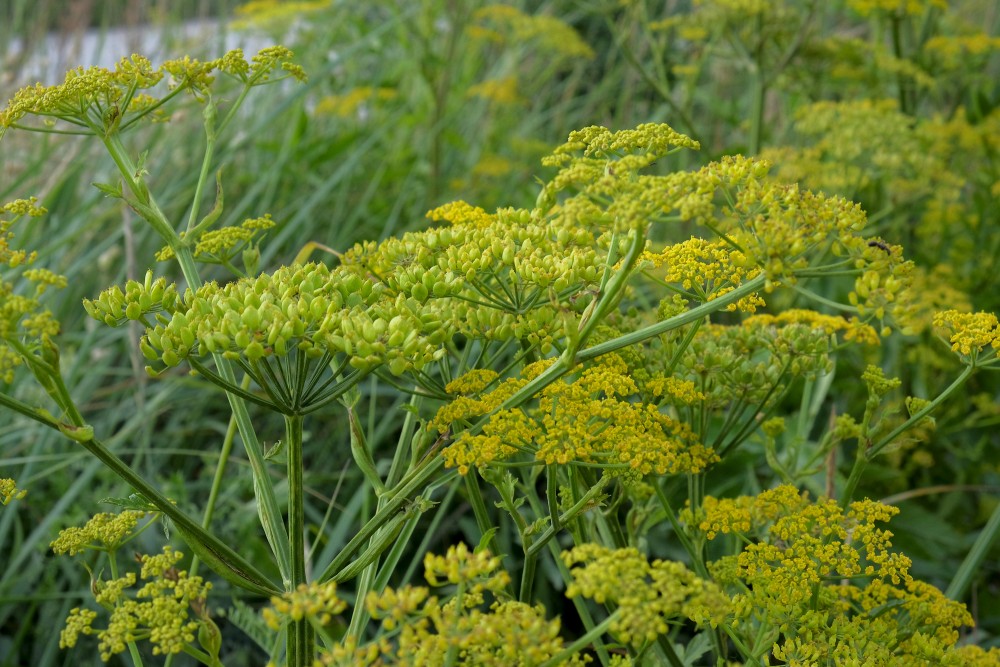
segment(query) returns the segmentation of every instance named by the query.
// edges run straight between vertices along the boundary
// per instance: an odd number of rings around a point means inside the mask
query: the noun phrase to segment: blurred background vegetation
[[[904,334],[886,340],[881,355],[887,373],[905,379],[904,395],[927,396],[956,374],[957,363],[931,329],[930,312],[948,307],[1000,311],[996,263],[1000,254],[1000,90],[997,86],[1000,10],[996,1],[916,2],[913,14],[860,0],[763,2],[645,0],[539,0],[489,5],[481,0],[238,2],[231,0],[9,0],[0,5],[0,96],[38,79],[54,84],[70,66],[113,63],[123,56],[215,58],[229,48],[282,43],[292,48],[310,76],[308,84],[271,87],[253,97],[217,155],[226,188],[225,225],[268,213],[279,223],[263,247],[262,268],[289,263],[304,250],[327,262],[358,241],[395,235],[426,225],[425,211],[456,198],[484,207],[532,206],[543,171],[538,160],[573,129],[596,124],[621,129],[642,122],[665,122],[703,142],[700,154],[682,153],[662,169],[692,168],[728,153],[761,154],[775,161],[775,176],[862,202],[878,234],[917,261],[923,297]],[[41,264],[68,275],[70,284],[48,302],[64,325],[64,369],[89,421],[144,475],[161,480],[167,495],[190,509],[203,505],[228,418],[225,396],[183,376],[153,382],[143,373],[135,329],[109,330],[86,319],[80,302],[153,266],[158,243],[129,211],[109,202],[90,183],[109,179],[114,167],[93,145],[61,135],[11,132],[0,143],[0,199],[37,195],[51,213],[19,234],[24,246],[38,249]],[[1000,498],[1000,405],[993,377],[977,377],[938,415],[935,428],[902,444],[868,472],[861,493],[899,503],[895,545],[915,560],[913,574],[946,589],[978,538],[984,537],[975,580],[953,594],[968,603],[978,625],[971,639],[986,646],[1000,644],[1000,551],[982,531]],[[59,530],[110,508],[95,501],[129,491],[68,442],[4,414],[0,416],[0,470],[30,490],[29,497],[0,511],[0,667],[79,663],[87,648],[60,653],[57,629],[91,584],[78,562],[52,556],[47,545]],[[318,551],[332,554],[372,508],[372,499],[352,494],[360,476],[351,466],[343,414],[313,419],[308,451],[311,524],[327,526]],[[193,101],[168,119],[131,134],[132,151],[148,150],[151,181],[167,215],[180,220],[192,198],[204,140],[199,106]],[[248,476],[231,474],[214,526],[228,541],[266,560]],[[746,448],[709,476],[710,494],[753,493],[772,482],[761,450]],[[843,358],[820,408],[826,414],[860,413],[856,380],[868,359]],[[429,526],[418,553],[462,539],[478,543],[475,521],[457,499],[442,525]],[[393,393],[371,393],[368,436],[383,459],[394,442],[394,421],[376,416],[396,412],[403,399]],[[222,620],[229,665],[257,664],[263,655]],[[259,430],[269,445],[281,434],[278,422]],[[228,593],[220,587],[216,607],[233,607]],[[827,285],[816,290],[836,298],[843,286]],[[805,306],[786,297],[773,308]],[[679,227],[661,241],[691,233]],[[550,612],[561,608],[552,592]]]

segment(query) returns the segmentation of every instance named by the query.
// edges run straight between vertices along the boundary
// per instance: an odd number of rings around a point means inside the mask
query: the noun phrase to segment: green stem
[[[542,663],[539,667],[555,667],[562,664],[575,653],[593,643],[610,628],[620,615],[620,611],[616,610],[599,624],[595,626],[589,631],[548,660]]]
[[[969,364],[963,371],[941,394],[882,439],[870,449],[870,456],[876,455],[893,441],[896,437],[916,424],[929,414],[966,382],[975,370],[975,366]]]
[[[902,60],[901,18],[893,13],[890,17],[890,27],[893,51],[895,58]],[[911,112],[909,102],[908,87],[906,82],[905,75],[901,72],[897,72],[897,92],[900,112],[906,114]]]
[[[137,667],[142,667],[143,663],[136,644],[134,641],[130,640],[127,643],[129,653],[133,663]],[[108,551],[108,556],[109,568],[112,579],[119,579],[116,554],[112,551]],[[114,606],[118,607],[120,603],[116,602]]]
[[[632,270],[645,246],[646,234],[635,228],[628,249],[619,269],[602,288],[602,295],[598,297],[595,309],[586,321],[581,321],[579,337],[572,350],[576,353],[576,346],[584,344],[596,328],[601,324],[612,308],[616,307],[624,293],[627,282],[631,276]]]
[[[488,536],[488,548],[492,554],[499,554],[500,551],[496,542],[495,533],[482,492],[479,482],[478,470],[472,469],[464,477],[468,498],[474,514],[481,537]]]
[[[688,554],[690,558],[695,571],[698,576],[704,579],[711,579],[708,571],[700,552],[691,541],[683,527],[680,523],[669,502],[664,492],[658,483],[653,485],[658,499],[672,527],[682,546]]]
[[[231,415],[221,449],[208,500],[203,513],[202,526],[208,532],[212,520],[228,462],[232,452],[236,431],[235,417]],[[189,572],[191,577],[196,576],[200,562],[196,554],[192,560]],[[249,386],[250,378],[246,376],[243,382],[244,389]]]
[[[215,125],[216,109],[214,101],[209,99],[206,104],[203,114],[205,121],[206,143],[201,168],[190,210],[187,225],[187,231],[189,235],[195,227],[204,185],[207,180],[214,152],[216,134]]]
[[[126,184],[138,203],[150,209],[160,215],[143,216],[167,244],[176,251],[183,242],[161,213],[159,208],[151,194],[145,186],[144,181],[135,164],[129,156],[118,132],[114,132],[108,135],[99,135],[106,149],[114,161]]]
[[[113,453],[101,441],[91,438],[73,438],[86,450],[148,500],[161,512],[173,521],[178,530],[183,533],[190,546],[204,550],[201,557],[210,556],[209,562],[217,573],[231,583],[252,592],[268,596],[279,592],[278,588],[252,565],[218,538],[205,530]],[[0,405],[66,434],[64,430],[67,425],[14,398],[0,393]],[[73,426],[79,428],[87,426],[74,407]]]
[[[581,513],[597,507],[593,500],[602,493],[609,477],[602,476],[597,483],[590,487],[573,506],[559,516],[558,524],[566,525],[578,517]],[[551,542],[557,531],[550,525],[538,536],[529,549],[529,554],[534,555]]]
[[[198,661],[208,667],[223,667],[223,664],[219,660],[187,643],[183,644],[183,652],[191,656]]]
[[[303,417],[299,415],[284,415],[285,427],[288,487],[288,528],[290,548],[289,559],[291,566],[291,580],[289,590],[295,590],[298,586],[306,584],[305,555],[305,529],[303,475],[304,471],[303,458]],[[291,621],[288,629],[287,648],[289,667],[308,667],[312,665],[314,648],[308,618]]]
[[[762,273],[730,292],[673,317],[578,352],[575,360],[581,362],[590,360],[600,356],[644,341],[671,330],[687,325],[724,308],[763,288],[765,283],[765,277]]]
[[[227,391],[227,398],[236,421],[252,470],[259,517],[280,572],[286,589],[291,581],[288,535],[282,522],[273,484],[266,468],[263,449],[253,428],[245,402]],[[129,157],[118,133],[113,133],[108,136],[102,136],[102,140],[133,195],[148,209],[146,218],[167,244],[173,249],[185,279],[190,289],[197,290],[202,284],[190,247],[183,242],[168,222],[136,171],[136,167]],[[220,354],[213,355],[218,374],[226,383],[236,386],[235,374],[229,361]]]
[[[351,539],[317,578],[321,583],[333,579],[341,582],[342,572],[353,554],[383,526],[393,518],[419,489],[423,489],[426,484],[445,464],[440,456],[431,456],[404,478],[397,487],[385,496],[386,503]]]
[[[854,493],[866,466],[876,455],[902,433],[912,427],[925,417],[966,382],[975,370],[975,366],[969,364],[958,377],[937,397],[882,439],[876,444],[865,447],[860,444],[856,460],[845,486],[840,503],[842,507],[847,507],[853,498]]]
[[[1000,506],[997,506],[991,515],[986,525],[981,531],[972,547],[956,572],[945,593],[947,597],[953,600],[960,600],[965,596],[974,575],[979,572],[982,564],[989,552],[990,548],[1000,533]]]

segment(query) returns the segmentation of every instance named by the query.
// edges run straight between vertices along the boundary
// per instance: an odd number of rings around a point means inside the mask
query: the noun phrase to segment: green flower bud
[[[221,633],[217,625],[207,615],[199,619],[198,642],[205,650],[209,655],[218,660],[222,642]]]
[[[251,362],[259,360],[265,356],[265,351],[263,345],[257,341],[253,341],[245,348],[245,354]]]
[[[139,343],[140,349],[143,355],[147,360],[152,361],[159,359],[159,355],[154,348],[150,345],[146,336],[141,336]]]

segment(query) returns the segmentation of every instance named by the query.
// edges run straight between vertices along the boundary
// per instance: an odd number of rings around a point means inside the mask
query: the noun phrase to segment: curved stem
[[[611,340],[580,351],[576,356],[576,361],[586,361],[631,345],[642,342],[658,335],[691,323],[728,306],[763,288],[765,283],[765,276],[761,274],[751,279],[732,291],[680,314],[657,323]]]

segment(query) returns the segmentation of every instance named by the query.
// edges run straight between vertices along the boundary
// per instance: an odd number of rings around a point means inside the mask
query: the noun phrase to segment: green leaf
[[[261,616],[250,606],[238,599],[234,598],[232,607],[225,611],[224,615],[227,620],[239,629],[265,652],[270,652],[272,640],[274,633],[267,625]]]
[[[274,445],[265,452],[264,456],[264,460],[278,462],[283,462],[284,441],[280,440],[277,440]],[[282,457],[279,461],[278,457]]]
[[[92,185],[109,197],[122,198],[123,194],[122,185],[120,181],[114,184],[101,183],[97,182],[92,182]]]
[[[492,527],[483,534],[477,546],[474,551],[478,553],[489,550],[491,542],[498,529],[497,527]]]
[[[142,494],[138,493],[133,493],[126,497],[108,497],[101,500],[100,503],[113,505],[125,510],[132,510],[150,512],[159,512],[159,509]]]

